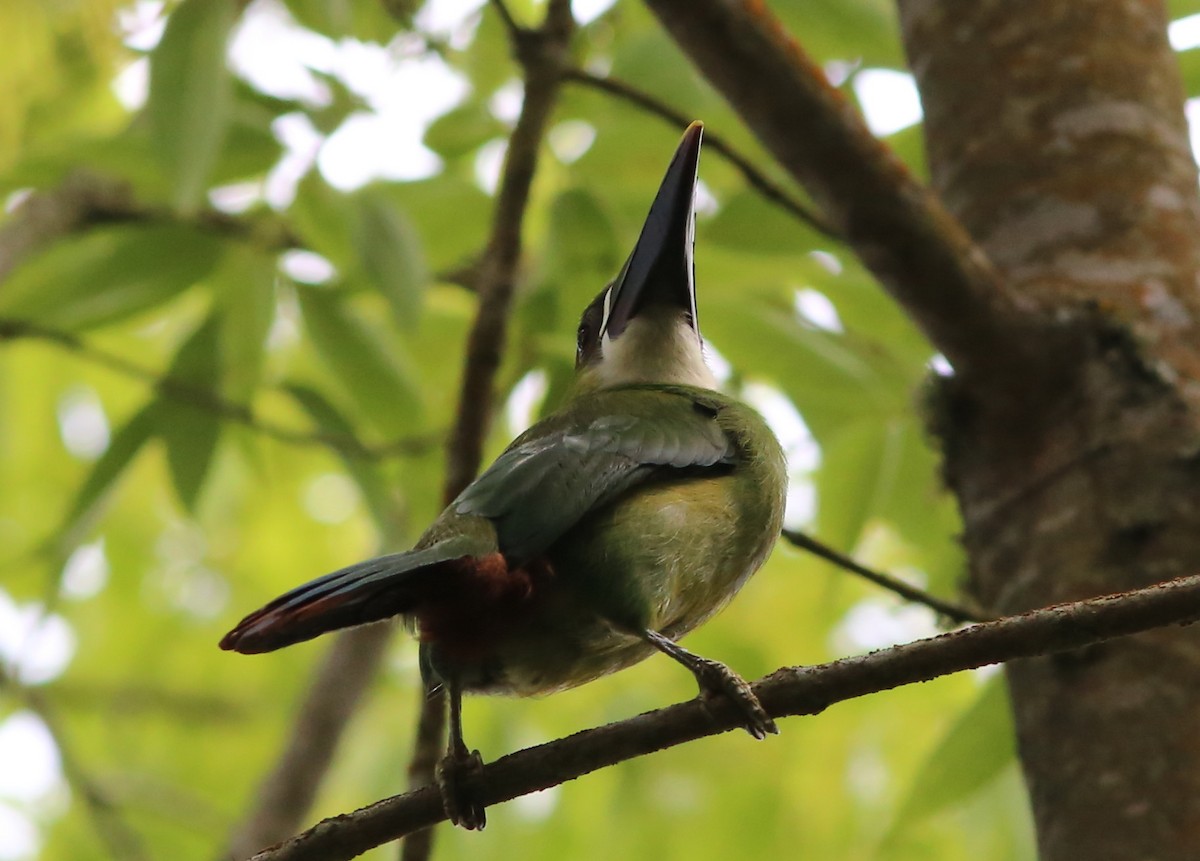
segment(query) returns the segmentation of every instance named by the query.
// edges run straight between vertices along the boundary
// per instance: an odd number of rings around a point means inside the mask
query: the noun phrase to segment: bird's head
[[[653,202],[634,249],[618,275],[583,312],[578,331],[577,359],[578,389],[585,391],[631,383],[673,383],[716,389],[716,381],[704,360],[697,317],[693,262],[695,189],[703,126],[696,121],[687,128]]]

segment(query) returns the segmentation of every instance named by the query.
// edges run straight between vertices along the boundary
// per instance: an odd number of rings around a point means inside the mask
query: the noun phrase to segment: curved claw
[[[741,713],[743,720],[742,727],[755,738],[761,740],[769,734],[778,734],[779,730],[775,722],[763,707],[748,683],[723,663],[702,658],[693,671],[701,689],[701,696],[706,702],[716,698],[722,698],[733,703]]]
[[[648,629],[641,632],[641,637],[655,647],[687,668],[692,672],[700,688],[702,702],[707,704],[718,698],[730,701],[741,713],[743,720],[741,725],[756,739],[763,739],[769,734],[778,734],[779,730],[774,721],[761,704],[748,683],[726,665],[691,653],[661,633]]]
[[[449,753],[439,761],[436,771],[436,780],[448,819],[454,824],[468,830],[482,830],[486,825],[486,807],[473,796],[471,784],[483,769],[483,761],[478,749],[469,752],[465,750],[455,753]]]

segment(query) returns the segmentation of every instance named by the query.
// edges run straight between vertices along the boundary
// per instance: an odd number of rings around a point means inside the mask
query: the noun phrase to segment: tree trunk
[[[900,0],[903,36],[925,107],[927,144],[935,188],[995,263],[1045,344],[1031,373],[948,380],[935,404],[936,429],[946,449],[946,478],[960,500],[971,563],[970,587],[984,605],[1003,613],[1124,589],[1200,571],[1200,216],[1196,171],[1189,148],[1176,60],[1166,40],[1166,11],[1159,0],[1076,0],[1072,2]],[[1168,629],[1062,657],[1027,660],[1008,667],[1022,763],[1030,790],[1042,861],[1196,859],[1200,845],[1200,631]]]

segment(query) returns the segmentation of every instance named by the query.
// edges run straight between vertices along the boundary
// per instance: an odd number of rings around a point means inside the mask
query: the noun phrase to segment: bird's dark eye
[[[592,362],[599,357],[601,328],[603,321],[603,312],[604,298],[607,292],[607,287],[584,311],[577,330],[577,346],[576,367],[582,367]]]

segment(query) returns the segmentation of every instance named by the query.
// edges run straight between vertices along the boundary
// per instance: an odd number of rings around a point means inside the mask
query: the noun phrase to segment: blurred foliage
[[[19,200],[84,174],[127,183],[138,217],[94,218],[23,258],[0,288],[0,315],[82,338],[82,351],[61,340],[13,338],[0,351],[0,625],[37,610],[67,623],[74,648],[63,672],[4,687],[0,723],[21,710],[50,707],[74,766],[102,786],[152,858],[215,858],[283,741],[324,641],[253,659],[218,652],[215,641],[244,612],[302,580],[414,538],[435,513],[474,295],[462,285],[487,237],[491,199],[477,177],[513,121],[501,98],[517,76],[500,23],[489,9],[432,33],[428,9],[398,0],[183,0],[177,3],[11,0],[0,5],[0,31],[14,35],[0,59],[0,188],[11,204],[0,231],[20,217]],[[836,706],[829,715],[784,721],[782,736],[759,745],[732,733],[638,760],[494,810],[484,835],[444,831],[438,858],[622,858],[1021,859],[1033,857],[1002,682],[963,675]],[[729,387],[750,392],[793,441],[796,499],[816,498],[808,528],[830,543],[952,596],[963,573],[957,518],[915,404],[933,352],[847,251],[761,199],[729,165],[710,153],[701,167],[707,198],[696,232],[701,325],[730,368]],[[500,384],[505,403],[487,446],[494,455],[527,418],[558,399],[569,376],[576,316],[627,254],[679,130],[604,92],[566,85],[529,205],[523,273]],[[688,643],[754,677],[780,665],[820,662],[932,631],[929,615],[783,547],[734,604]],[[380,63],[438,62],[458,76],[466,94],[428,127],[424,140],[441,164],[428,178],[340,188],[285,140],[284,124],[303,118],[322,136],[374,109],[356,81],[327,56],[375,51]],[[783,184],[782,174],[638,4],[622,0],[580,29],[573,61],[622,78],[699,118]],[[693,695],[692,682],[669,661],[657,660],[548,701],[469,700],[468,737],[488,757]],[[312,816],[339,813],[401,790],[418,701],[415,648],[401,641],[352,729]],[[780,0],[772,5],[815,57],[843,69],[903,66],[893,7],[887,0]],[[255,16],[308,34],[323,98],[269,90],[225,62],[232,37]],[[33,798],[0,796],[0,811],[30,818],[46,859],[100,858],[107,852],[77,781]],[[127,108],[113,94],[115,78],[149,80],[146,102]],[[922,173],[919,129],[895,135],[897,152]],[[520,21],[536,21],[541,9],[531,0],[510,4]],[[825,298],[837,319],[810,312],[798,296]],[[1189,92],[1200,92],[1195,51],[1184,57]],[[27,654],[0,635],[13,676]],[[545,404],[528,403],[534,379],[546,382]],[[140,38],[166,16],[161,41]],[[1174,15],[1200,12],[1200,3],[1178,3]]]

